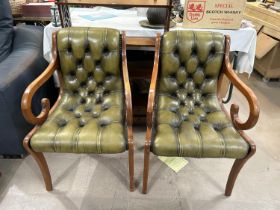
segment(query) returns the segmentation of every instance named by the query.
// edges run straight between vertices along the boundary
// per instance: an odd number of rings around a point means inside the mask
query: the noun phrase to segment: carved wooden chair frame
[[[40,114],[37,116],[34,115],[32,111],[31,106],[32,99],[37,90],[52,76],[56,69],[60,69],[60,64],[57,53],[57,34],[55,31],[52,36],[52,59],[50,63],[43,73],[32,82],[27,88],[22,96],[21,107],[23,115],[27,121],[35,126],[27,135],[23,140],[23,144],[24,148],[28,151],[36,161],[39,167],[43,177],[45,184],[46,190],[49,191],[53,190],[51,177],[47,163],[44,156],[42,152],[37,152],[32,149],[30,145],[30,140],[33,135],[40,125],[42,125],[46,120],[49,114],[53,112],[58,105],[62,95],[63,91],[62,84],[63,86],[62,75],[58,70],[58,75],[61,86],[60,87],[60,92],[57,100],[51,109],[49,99],[45,98],[41,100],[42,109]],[[134,191],[134,145],[132,125],[133,124],[132,109],[131,90],[129,80],[128,70],[127,66],[126,45],[126,36],[124,32],[122,34],[122,73],[124,85],[125,97],[125,118],[127,125],[127,133],[128,153],[129,165],[130,187],[130,191]]]
[[[219,78],[217,86],[217,93],[218,99],[223,110],[232,121],[234,127],[249,145],[249,151],[247,155],[242,159],[236,159],[234,163],[230,172],[226,186],[225,193],[226,196],[230,196],[232,192],[233,187],[237,177],[241,169],[248,159],[253,156],[256,151],[256,145],[243,131],[251,128],[257,123],[259,115],[259,107],[257,99],[255,95],[251,89],[238,77],[232,68],[230,61],[229,55],[230,49],[230,37],[225,35],[225,54],[222,69]],[[147,127],[145,143],[144,148],[144,160],[143,181],[143,185],[142,192],[147,194],[147,190],[149,167],[149,160],[151,144],[152,128],[152,122],[153,118],[155,101],[157,82],[159,64],[160,48],[161,38],[159,33],[156,38],[155,51],[155,56],[153,69],[152,76],[149,93],[147,109]],[[248,119],[244,122],[241,121],[238,115],[239,110],[239,106],[236,104],[232,104],[230,110],[230,116],[224,107],[222,103],[221,91],[222,87],[222,81],[225,76],[229,79],[234,86],[245,96],[249,104],[250,111]]]

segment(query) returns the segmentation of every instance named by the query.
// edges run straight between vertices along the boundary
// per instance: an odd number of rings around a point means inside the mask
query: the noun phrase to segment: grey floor
[[[149,191],[147,195],[141,194],[141,189],[143,162],[143,145],[145,132],[144,128],[135,128],[136,148],[135,167],[136,191],[131,194],[128,189],[127,153],[116,155],[102,155],[46,154],[46,158],[49,165],[53,181],[54,190],[46,193],[40,172],[32,157],[28,156],[23,159],[0,159],[0,170],[2,174],[0,181],[0,210],[26,210],[33,209],[40,210],[65,209],[69,210],[84,209],[150,209],[154,210],[173,209],[250,209],[254,210],[263,209],[280,209],[280,91],[280,82],[276,81],[266,84],[262,82],[259,75],[253,74],[249,81],[245,80],[254,90],[260,102],[261,112],[259,121],[255,128],[247,132],[257,144],[257,154],[245,165],[238,178],[233,193],[231,197],[225,197],[223,193],[229,171],[233,162],[231,159],[188,159],[189,164],[177,174],[167,167],[152,154],[151,159],[151,167],[149,183]],[[232,102],[238,102],[240,106],[241,116],[245,119],[248,107],[244,98],[235,89]]]

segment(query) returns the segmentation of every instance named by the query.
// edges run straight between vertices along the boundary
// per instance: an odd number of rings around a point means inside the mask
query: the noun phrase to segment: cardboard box
[[[245,11],[246,15],[253,17],[256,17],[264,21],[268,22],[273,25],[277,27],[280,27],[280,20],[279,22],[280,17],[280,13],[266,8],[260,5],[259,2],[253,2],[251,3],[247,3],[245,7]]]
[[[280,45],[279,40],[273,38],[261,32],[258,35],[257,41],[256,56],[254,67],[254,69],[258,71],[259,73],[263,75],[266,80],[268,79],[275,78],[280,78],[280,59],[279,61],[280,55]]]
[[[259,2],[247,2],[246,5],[244,13],[244,19],[252,21],[252,22],[255,26],[255,27],[258,32],[262,26],[262,32],[264,32],[264,33],[274,37],[275,38],[279,40],[280,38],[280,20],[279,22],[280,17],[280,13],[267,9],[264,7],[259,5]]]
[[[243,16],[243,12],[245,7],[246,0],[186,0],[185,4],[183,26],[190,28],[204,28],[227,29],[239,29],[240,27]]]
[[[279,43],[279,41],[269,36],[264,33],[260,32],[257,37],[256,52],[256,57],[257,59],[261,59],[263,57],[274,47]]]

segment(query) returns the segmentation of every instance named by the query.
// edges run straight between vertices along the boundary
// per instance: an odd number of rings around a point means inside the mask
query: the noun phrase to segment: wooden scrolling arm
[[[126,46],[126,37],[125,32],[122,32],[122,68],[124,84],[125,94],[126,112],[126,120],[128,128],[128,139],[131,140],[133,139],[132,128],[133,121],[132,110],[132,101],[130,84],[129,79],[128,69],[127,65]]]
[[[226,35],[226,43],[225,48],[226,46],[226,51],[224,65],[224,73],[235,87],[245,96],[248,102],[250,111],[248,119],[244,122],[241,121],[238,115],[239,110],[239,106],[236,104],[232,104],[230,109],[230,113],[233,124],[236,129],[241,130],[246,130],[251,128],[257,123],[259,116],[260,109],[259,106],[257,98],[252,90],[241,80],[239,78],[236,74],[232,68],[229,57],[230,43],[230,37]]]
[[[148,143],[149,145],[151,138],[151,134],[153,117],[154,107],[156,91],[157,79],[158,75],[159,61],[160,41],[161,39],[160,34],[157,34],[155,45],[155,55],[153,69],[152,75],[149,92],[147,110],[147,126],[146,139],[146,143]]]
[[[56,43],[56,35],[54,32],[52,42],[53,49],[52,47],[52,56],[53,56],[51,61],[47,68],[26,88],[22,97],[21,103],[21,107],[24,118],[30,123],[36,125],[40,125],[47,119],[49,111],[50,111],[50,104],[49,99],[45,98],[44,97],[41,101],[42,109],[39,115],[37,117],[33,114],[31,105],[32,103],[32,99],[37,90],[49,79],[57,68],[58,66],[57,56]]]

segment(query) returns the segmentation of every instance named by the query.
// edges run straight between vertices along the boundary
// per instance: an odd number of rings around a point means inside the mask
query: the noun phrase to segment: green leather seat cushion
[[[124,121],[124,96],[120,57],[120,36],[119,31],[111,29],[93,28],[82,28],[77,27],[61,29],[57,35],[57,45],[63,82],[62,86],[63,94],[58,106],[55,110],[35,133],[31,139],[30,145],[35,151],[48,152],[98,153],[117,153],[125,151],[127,139],[126,128]]]
[[[76,97],[66,93],[61,100],[61,102],[55,111],[49,116],[47,120],[37,131],[31,139],[30,145],[35,151],[46,152],[60,152],[83,153],[117,153],[124,152],[126,148],[126,136],[122,117],[123,115],[122,101],[123,96],[120,92],[116,92],[108,96],[104,96],[104,102],[99,104],[92,104],[92,100],[80,105],[79,101],[80,97]],[[68,105],[68,101],[72,101],[70,106]]]
[[[194,157],[200,158],[205,157],[217,158],[221,157],[234,158],[242,158],[247,155],[249,147],[248,145],[233,127],[231,122],[219,107],[218,101],[214,98],[212,100],[216,107],[213,106],[205,112],[203,108],[194,108],[193,111],[189,111],[184,107],[182,107],[177,110],[167,109],[165,104],[162,102],[169,100],[171,103],[178,104],[178,101],[167,96],[159,96],[159,108],[156,119],[157,123],[152,143],[152,150],[154,154],[161,156],[171,156]]]
[[[249,146],[234,128],[231,122],[222,110],[217,98],[217,81],[222,65],[224,54],[224,37],[221,33],[205,32],[179,31],[173,31],[164,34],[162,41],[160,67],[157,88],[155,115],[153,122],[152,150],[156,155],[167,156],[206,157],[216,157],[241,158],[245,157],[248,152]]]

